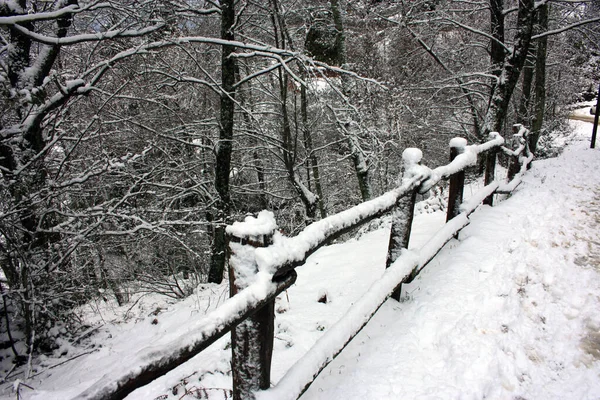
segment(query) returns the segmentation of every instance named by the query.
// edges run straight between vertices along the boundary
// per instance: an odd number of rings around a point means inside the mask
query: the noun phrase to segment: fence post
[[[509,165],[507,173],[507,178],[509,182],[511,181],[520,170],[521,166],[519,161],[519,157],[528,149],[524,149],[520,154],[516,156],[512,156],[509,160]],[[518,149],[523,142],[523,138],[520,132],[522,124],[516,124],[512,126],[513,135],[512,144],[513,150]]]
[[[531,133],[529,129],[525,128],[524,128],[523,137],[525,149],[524,147],[524,153],[526,158],[529,158],[532,154],[530,143],[530,137]],[[527,170],[531,169],[532,166],[530,162],[527,166]]]
[[[392,219],[392,223],[386,261],[386,268],[390,267],[394,261],[398,259],[401,249],[408,248],[410,237],[412,221],[413,221],[417,189],[399,199],[394,209],[391,213]],[[414,148],[406,148],[403,153],[404,172],[408,171],[413,165],[420,163],[422,156],[421,150]],[[391,297],[398,301],[400,300],[401,290],[401,285],[392,293]]]
[[[486,160],[484,182],[486,186],[493,182],[495,179],[495,171],[497,159],[498,148],[494,147],[486,153]],[[483,203],[492,206],[493,204],[494,195],[493,193],[484,199]],[[499,136],[499,132],[489,132],[489,140],[494,140]]]
[[[598,124],[600,113],[600,85],[599,85],[597,97],[596,109],[594,117],[594,121],[593,126],[590,148],[593,149],[595,148],[596,138],[598,128]]]
[[[274,312],[275,298],[258,311],[238,325],[231,332],[233,389],[233,400],[251,400],[255,399],[254,392],[270,388],[270,374],[274,335]],[[254,255],[255,248],[269,246],[272,242],[273,234],[276,229],[276,223],[272,212],[263,211],[256,217],[247,217],[245,221],[228,227],[229,239],[229,271],[230,293],[231,297],[248,286],[255,280],[258,269]]]
[[[464,170],[454,174],[450,177],[449,192],[447,214],[446,222],[448,221],[460,213],[459,208],[462,202],[463,198],[465,174]],[[464,152],[467,145],[467,140],[463,138],[458,137],[452,139],[450,142],[450,162],[452,162],[456,157]]]

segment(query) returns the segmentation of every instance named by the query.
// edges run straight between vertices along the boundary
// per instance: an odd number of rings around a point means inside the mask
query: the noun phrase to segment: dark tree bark
[[[304,205],[306,217],[305,221],[307,225],[315,221],[318,202],[318,196],[316,196],[302,183],[298,174],[295,169],[297,156],[297,147],[296,143],[298,138],[293,136],[290,124],[290,117],[288,107],[288,89],[289,78],[280,66],[278,73],[278,81],[280,92],[280,108],[282,120],[281,132],[282,146],[282,154],[289,181]],[[277,0],[271,0],[271,6],[272,20],[277,47],[284,48],[288,46],[293,49],[293,46],[280,12],[279,5]]]
[[[535,50],[532,45],[532,48],[526,59],[523,73],[522,88],[522,93],[517,114],[517,122],[523,124],[529,128],[531,127],[531,113],[530,115],[531,92],[534,74],[535,62]]]
[[[532,125],[532,133],[530,137],[530,150],[535,153],[537,145],[542,129],[545,115],[546,97],[546,69],[547,47],[547,35],[538,39],[537,46],[535,70],[535,116]],[[548,18],[549,8],[548,4],[543,4],[538,11],[538,24],[540,33],[548,30]]]
[[[524,65],[530,45],[533,31],[533,25],[535,17],[534,0],[520,0],[517,20],[517,32],[515,36],[512,52],[505,57],[502,65],[502,69],[498,79],[498,83],[494,88],[484,124],[483,133],[486,135],[493,131],[497,132],[501,132],[509,107],[511,98]]]
[[[20,251],[7,254],[1,265],[10,287],[21,295],[21,310],[24,320],[28,346],[32,346],[34,338],[35,313],[32,276],[35,270],[50,272],[51,244],[60,240],[60,235],[42,231],[54,224],[50,217],[45,218],[38,202],[32,198],[46,187],[47,167],[44,160],[47,141],[43,134],[42,122],[50,112],[66,103],[70,97],[74,95],[74,91],[63,93],[63,98],[55,102],[53,106],[40,107],[32,113],[32,107],[37,99],[22,101],[10,112],[1,117],[0,129],[10,126],[18,127],[19,133],[12,133],[0,142],[0,166],[3,170],[3,177],[7,183],[10,200],[18,211],[19,231],[18,237],[13,238],[18,244]],[[36,56],[32,57],[32,39],[14,27],[9,27],[10,45],[7,52],[7,74],[10,86],[15,91],[32,89],[40,85],[48,77],[60,51],[60,45],[43,45]],[[65,37],[72,20],[72,15],[67,13],[56,19],[55,37],[61,38]],[[1,16],[18,16],[20,12],[5,4],[0,11]],[[17,25],[29,31],[35,31],[34,22],[24,22]],[[18,7],[26,13],[28,8],[27,0],[18,0]],[[57,9],[76,3],[71,0],[56,4]],[[14,141],[10,144],[12,135],[21,136],[22,140]],[[29,170],[25,173],[21,168],[29,164]]]
[[[506,52],[504,47],[505,35],[504,12],[503,6],[504,0],[490,0],[490,24],[491,34],[494,39],[491,42],[491,73],[497,77],[501,75]],[[496,85],[496,80],[492,84],[492,93]]]
[[[215,186],[218,196],[216,204],[215,227],[211,255],[211,261],[208,280],[213,283],[220,283],[223,278],[223,272],[225,267],[227,247],[225,229],[227,219],[230,215],[231,201],[230,196],[229,181],[233,143],[235,99],[235,60],[231,56],[235,49],[233,45],[222,45],[221,65],[222,88],[220,107],[219,141],[216,154],[215,179]],[[221,5],[221,39],[234,41],[235,5],[235,0],[222,0]]]
[[[309,170],[312,171],[312,176],[314,180],[316,193],[318,197],[318,205],[321,218],[325,218],[327,216],[325,208],[318,161],[317,157],[314,151],[313,141],[308,118],[308,99],[306,86],[302,84],[301,91],[301,115],[305,147],[308,154],[308,159],[310,166]]]
[[[358,124],[353,119],[349,112],[347,118],[346,134],[351,154],[351,157],[356,174],[361,195],[363,201],[369,200],[372,194],[370,182],[369,166],[367,160],[360,147],[358,140]],[[330,5],[335,27],[337,31],[336,46],[338,53],[338,58],[343,68],[347,62],[344,25],[342,13],[340,7],[339,0],[331,0]],[[351,95],[350,91],[349,78],[343,73],[341,77],[342,83],[342,93],[347,100]]]

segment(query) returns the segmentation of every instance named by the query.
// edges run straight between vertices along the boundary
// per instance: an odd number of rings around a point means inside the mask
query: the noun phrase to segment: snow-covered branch
[[[52,37],[36,33],[16,23],[13,28],[19,31],[19,32],[35,41],[49,45],[62,45],[60,46],[71,45],[86,42],[107,40],[108,39],[127,38],[144,36],[157,31],[166,26],[163,22],[158,24],[138,29],[121,30],[121,29],[95,33],[77,35],[65,37]]]
[[[120,52],[109,59],[101,62],[84,72],[81,77],[86,77],[95,74],[101,74],[105,69],[118,62],[136,55],[144,54],[164,48],[185,45],[191,43],[198,43],[221,46],[233,46],[237,48],[252,51],[257,51],[266,54],[275,54],[284,57],[303,57],[300,53],[295,52],[270,46],[264,46],[236,41],[231,41],[213,37],[195,36],[185,36],[166,40],[162,40],[136,46]]]
[[[455,25],[475,34],[485,37],[494,42],[495,42],[505,49],[506,53],[511,53],[512,49],[507,46],[502,42],[488,33],[455,20],[448,18],[443,19]]]
[[[76,5],[69,5],[53,11],[28,14],[5,16],[0,16],[0,26],[12,26],[19,24],[30,22],[53,20],[74,14],[80,13],[86,11],[94,10],[102,8],[107,8],[111,7],[111,4],[106,2],[101,3],[99,2],[94,2],[83,7]],[[13,7],[13,12],[16,11]]]
[[[600,21],[600,17],[596,17],[594,18],[588,19],[559,28],[541,33],[536,35],[533,35],[531,39],[536,40],[545,37],[562,33],[571,29],[573,29],[583,25],[585,25]]]
[[[239,80],[234,86],[234,88],[236,88],[241,86],[245,83],[253,79],[273,71],[283,65],[282,63],[275,63],[266,68],[263,69],[255,72]],[[292,61],[292,58],[288,58],[283,61],[286,63]]]
[[[387,90],[388,88],[386,85],[374,79],[364,77],[352,71],[342,68],[329,65],[325,63],[310,59],[311,60],[305,59],[316,66],[341,74],[350,76],[350,77],[374,84],[382,88]]]
[[[238,57],[243,57],[245,58],[258,56],[263,57],[268,57],[275,58],[278,62],[278,66],[283,67],[288,74],[296,81],[302,85],[306,85],[306,82],[299,77],[296,73],[291,70],[287,64],[287,61],[282,58],[279,54],[269,52],[259,51],[255,50],[255,51],[248,53],[235,53],[231,56]]]

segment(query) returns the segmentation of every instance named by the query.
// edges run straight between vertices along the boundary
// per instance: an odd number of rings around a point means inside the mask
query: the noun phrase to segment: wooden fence
[[[265,211],[227,227],[230,245],[229,264],[231,297],[217,309],[197,321],[191,322],[186,335],[168,344],[123,357],[124,367],[108,372],[75,399],[98,400],[120,399],[189,360],[228,332],[232,333],[233,399],[294,400],[301,396],[319,374],[366,324],[389,297],[399,299],[401,285],[411,281],[459,231],[469,223],[468,216],[481,204],[493,205],[494,194],[510,194],[520,182],[533,157],[529,150],[527,129],[518,124],[513,127],[514,135],[508,148],[500,134],[491,133],[488,142],[468,146],[466,139],[456,138],[450,142],[450,163],[434,169],[421,165],[422,154],[419,149],[406,149],[403,154],[404,170],[401,185],[377,198],[311,224],[296,236],[289,238],[276,234],[277,226],[272,213]],[[307,257],[332,240],[374,219],[391,214],[392,221],[385,272],[336,324],[327,331],[307,353],[285,375],[275,386],[270,387],[270,368],[274,336],[274,306],[277,295],[292,285],[296,279],[295,268],[305,263]],[[444,179],[450,179],[447,222],[420,250],[407,250],[417,193],[424,193]],[[485,187],[463,203],[465,169],[478,165],[478,155],[485,156]],[[508,155],[508,182],[503,183],[495,179],[496,161],[499,150]]]

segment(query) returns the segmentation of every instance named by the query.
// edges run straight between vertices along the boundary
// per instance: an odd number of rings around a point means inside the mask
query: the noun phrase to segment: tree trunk
[[[535,72],[535,116],[531,127],[532,133],[530,137],[530,150],[535,154],[538,142],[542,129],[545,115],[546,97],[546,68],[547,46],[547,35],[538,40],[537,46]],[[538,11],[538,24],[540,33],[548,30],[548,18],[549,8],[548,4],[543,4]]]
[[[312,133],[310,129],[308,117],[308,102],[306,86],[302,84],[301,91],[301,112],[303,131],[306,150],[310,165],[310,170],[312,170],[312,174],[315,184],[315,188],[318,198],[318,204],[321,218],[325,218],[327,216],[324,204],[323,194],[320,177],[320,173],[318,164],[318,160],[314,150],[312,138]]]
[[[290,124],[290,119],[287,102],[288,96],[288,77],[280,67],[278,71],[278,80],[280,92],[280,107],[282,115],[282,149],[284,162],[290,183],[300,198],[305,208],[306,217],[305,221],[307,225],[315,221],[318,200],[318,196],[316,196],[302,183],[296,171],[295,166],[297,155],[297,148],[296,144],[297,137],[293,139]],[[272,10],[272,21],[275,32],[276,46],[282,48],[286,48],[286,39],[289,41],[286,29],[280,14],[277,0],[272,0],[271,6]]]
[[[491,40],[491,71],[494,76],[500,77],[505,57],[505,49],[503,45],[505,38],[504,12],[503,5],[503,0],[490,0],[490,27],[493,40]],[[492,88],[491,92],[493,93],[497,83],[497,81],[492,81]]]
[[[230,55],[235,51],[235,47],[231,45],[223,45],[221,61],[222,93],[220,103],[219,141],[216,153],[215,180],[215,188],[218,194],[216,205],[216,214],[214,219],[215,227],[211,255],[211,261],[208,280],[213,283],[220,283],[223,278],[223,272],[225,267],[227,247],[225,229],[227,219],[230,213],[230,199],[229,180],[233,142],[235,95],[235,60]],[[221,5],[221,39],[234,41],[233,29],[235,22],[235,0],[222,0]]]
[[[360,146],[358,135],[358,124],[349,111],[346,117],[346,133],[353,163],[358,182],[360,192],[363,201],[370,200],[372,193],[370,183],[370,177],[368,161],[363,152]],[[344,69],[346,63],[345,32],[342,14],[338,0],[331,0],[330,5],[334,24],[337,31],[336,42],[336,47],[341,65]],[[341,79],[342,83],[342,92],[346,101],[350,96],[350,92],[349,77],[342,73]]]
[[[357,123],[352,121],[347,127],[348,136],[347,137],[352,159],[358,182],[360,192],[363,201],[367,201],[371,198],[372,194],[368,161],[358,143],[358,134],[359,128]]]
[[[283,157],[289,180],[305,207],[306,219],[305,221],[307,225],[315,221],[318,199],[301,181],[295,169],[296,151],[289,121],[289,116],[287,104],[287,77],[280,69],[279,74],[279,81],[281,97],[282,129]]]
[[[524,68],[522,86],[522,94],[519,105],[519,109],[517,115],[517,122],[531,128],[531,119],[530,108],[531,92],[534,73],[535,63],[534,49],[527,56]]]
[[[259,145],[259,140],[255,138],[253,141],[254,148],[252,153],[257,180],[259,187],[259,200],[261,209],[268,209],[267,191],[265,178],[264,165],[263,161],[259,155],[258,149]],[[244,93],[241,89],[237,94],[241,106],[244,122],[249,130],[254,130],[255,126],[255,122],[253,118],[254,111],[254,101],[251,81],[247,81],[245,85],[247,89]],[[236,64],[236,80],[241,81],[240,72],[240,66]],[[247,65],[245,65],[245,72],[247,76],[249,72]]]
[[[510,101],[526,59],[530,44],[533,31],[533,25],[535,13],[534,4],[534,0],[521,0],[519,3],[519,9],[517,19],[517,31],[512,52],[505,57],[500,75],[491,97],[490,105],[486,114],[483,130],[484,136],[493,131],[497,132],[501,131],[508,112]]]
[[[268,209],[269,205],[266,192],[267,191],[265,177],[263,161],[259,156],[258,151],[255,149],[253,152],[253,159],[254,159],[257,176],[258,184],[259,182],[260,196],[259,194],[260,200],[260,204],[262,209]]]

